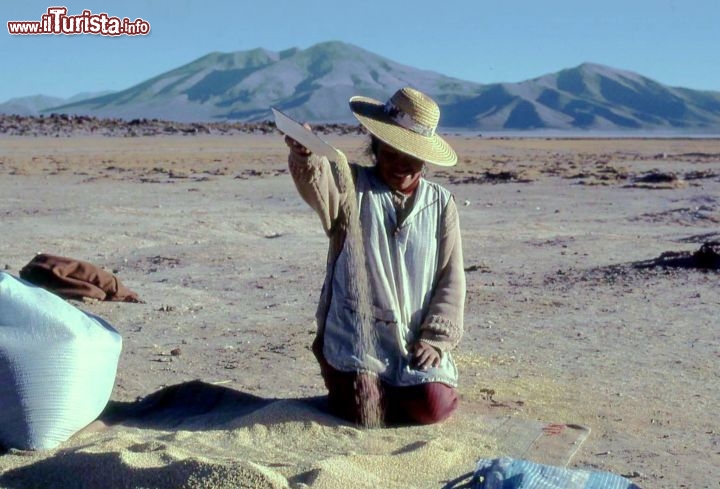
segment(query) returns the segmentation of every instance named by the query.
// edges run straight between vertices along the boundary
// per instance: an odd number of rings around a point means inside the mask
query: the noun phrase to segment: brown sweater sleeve
[[[466,286],[458,212],[454,199],[450,199],[443,214],[442,232],[440,247],[439,274],[437,284],[430,303],[429,309],[421,328],[420,340],[437,348],[442,352],[454,348],[459,342],[463,333],[463,319],[466,290]]]
[[[301,197],[319,216],[325,232],[329,236],[334,233],[341,211],[341,204],[347,192],[340,188],[332,166],[326,157],[313,154],[304,157],[290,151],[288,158],[289,169],[296,187]],[[339,160],[336,165],[348,165],[343,153],[339,152]]]

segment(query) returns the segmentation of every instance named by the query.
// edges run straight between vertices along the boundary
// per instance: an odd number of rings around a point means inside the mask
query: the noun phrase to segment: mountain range
[[[22,107],[40,114],[60,113],[129,119],[153,118],[185,122],[230,121],[252,122],[271,119],[269,107],[274,105],[303,121],[355,123],[347,104],[349,97],[360,94],[385,101],[399,87],[410,85],[431,95],[442,108],[441,127],[476,130],[651,130],[720,133],[720,92],[671,87],[632,72],[590,63],[520,82],[483,84],[459,79],[401,64],[353,45],[340,42],[324,42],[305,49],[293,48],[278,52],[261,49],[229,53],[215,52],[121,91],[65,100],[39,96],[0,103],[0,113],[21,112]]]

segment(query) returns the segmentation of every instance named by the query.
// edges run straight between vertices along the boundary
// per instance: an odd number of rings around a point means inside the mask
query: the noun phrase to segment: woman
[[[371,135],[371,150],[376,163],[374,167],[349,166],[340,152],[335,166],[324,157],[313,155],[295,140],[285,137],[290,150],[289,168],[300,195],[317,212],[330,239],[326,277],[317,313],[318,331],[313,346],[328,391],[331,412],[359,424],[372,424],[363,408],[368,402],[380,404],[383,414],[381,421],[388,424],[433,423],[446,419],[457,407],[457,371],[450,352],[462,337],[465,283],[457,208],[451,194],[445,189],[422,178],[425,163],[452,167],[457,161],[457,155],[444,140],[435,134],[441,111],[429,96],[410,88],[402,88],[386,103],[363,97],[351,97],[349,108]],[[362,280],[366,273],[371,305],[371,325],[375,338],[369,351],[362,351],[359,331],[362,327]],[[352,234],[352,226],[343,223],[359,222],[361,231]],[[362,260],[353,257],[360,250]]]

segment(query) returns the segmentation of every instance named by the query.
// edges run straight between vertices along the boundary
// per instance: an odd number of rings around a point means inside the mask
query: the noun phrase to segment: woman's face
[[[392,147],[382,142],[379,142],[376,156],[377,164],[377,168],[382,179],[391,189],[399,191],[407,191],[414,188],[421,176],[422,170],[424,165],[423,161],[398,151]]]

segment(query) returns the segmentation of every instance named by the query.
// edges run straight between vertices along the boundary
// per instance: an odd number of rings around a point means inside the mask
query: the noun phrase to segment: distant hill
[[[5,102],[0,104],[0,113],[21,115],[25,116],[30,115],[39,115],[41,111],[47,108],[63,104],[67,101],[63,98],[41,95],[14,98],[10,99]]]
[[[32,116],[39,115],[44,111],[51,108],[92,98],[113,93],[108,90],[103,92],[86,92],[77,94],[69,98],[63,98],[44,95],[36,95],[9,99],[5,102],[0,104],[0,114],[10,114],[26,116]]]
[[[708,92],[669,87],[634,73],[591,63],[585,63],[575,68],[567,69],[519,83],[486,84],[475,97],[445,107],[445,124],[449,126],[474,128],[487,130],[566,129],[619,130],[626,129],[656,129],[675,130],[708,129],[720,130],[720,92]]]
[[[482,84],[458,79],[404,65],[349,44],[328,41],[303,50],[295,48],[277,52],[260,49],[231,53],[212,53],[122,91],[75,102],[67,101],[40,109],[41,113],[57,112],[105,117],[162,119],[183,122],[231,121],[250,122],[270,119],[269,106],[279,106],[299,119],[311,122],[355,122],[347,106],[348,98],[360,94],[384,100],[401,86],[410,85],[428,93],[438,101],[443,111],[442,127],[480,130],[610,130],[720,131],[720,93],[669,87],[635,73],[589,63],[517,83]]]

